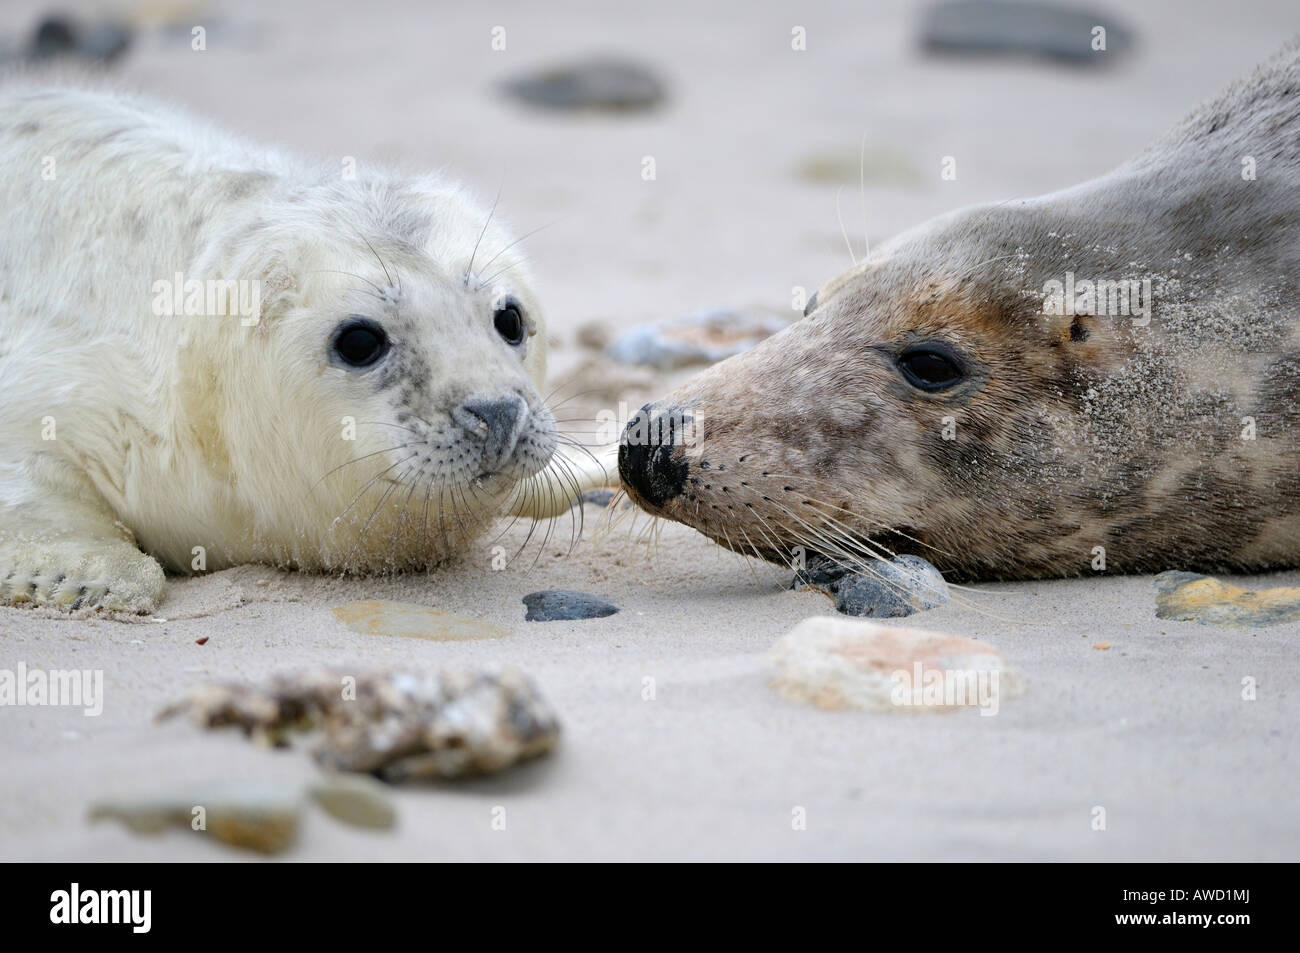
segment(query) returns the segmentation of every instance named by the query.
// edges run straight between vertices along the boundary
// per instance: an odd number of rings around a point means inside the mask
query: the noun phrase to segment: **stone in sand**
[[[820,556],[810,560],[806,568],[797,572],[792,585],[793,589],[812,588],[819,589],[835,599],[837,610],[847,615],[872,618],[902,617],[949,602],[948,588],[940,572],[924,559],[911,555],[901,555],[889,560],[874,559],[852,566],[846,566]]]
[[[352,630],[362,634],[417,638],[435,641],[460,641],[505,637],[509,632],[498,626],[475,618],[416,604],[376,600],[364,600],[332,608],[333,614]]]
[[[494,772],[550,751],[559,739],[559,722],[530,679],[518,672],[384,672],[361,674],[323,669],[276,676],[261,688],[236,684],[199,686],[185,700],[162,711],[160,719],[184,713],[204,729],[236,725],[252,738],[283,746],[295,732],[319,730],[322,737],[313,754],[329,770],[371,773],[389,781],[436,777],[443,778]]]
[[[588,490],[583,492],[578,498],[576,502],[584,504],[591,503],[602,508],[607,507],[618,491],[613,489],[606,488],[604,489]]]
[[[1132,32],[1109,15],[1093,10],[1025,0],[946,0],[930,7],[923,15],[920,27],[920,41],[923,48],[932,52],[997,55],[1030,55],[1069,62],[1073,65],[1107,65],[1110,57],[1126,50],[1133,42]],[[1105,50],[1094,50],[1094,27],[1105,28]]]
[[[799,624],[773,647],[768,656],[778,670],[770,685],[782,698],[814,705],[823,709],[910,712],[934,712],[974,706],[994,710],[1002,702],[1023,692],[1023,681],[999,650],[988,644],[959,635],[890,626],[836,617],[814,617]]]
[[[570,590],[553,589],[538,591],[525,595],[522,600],[527,609],[525,620],[539,622],[588,619],[606,617],[619,612],[618,607],[607,599],[587,593]]]
[[[609,357],[624,364],[645,365],[667,371],[694,365],[713,364],[745,351],[789,325],[790,320],[782,316],[745,314],[724,309],[702,311],[656,323],[639,325],[616,338],[607,347],[606,352]]]
[[[384,830],[392,828],[396,822],[396,811],[380,783],[359,775],[334,775],[309,786],[308,792],[318,805],[337,820],[350,825],[368,829]]]
[[[110,819],[119,821],[135,833],[156,834],[170,827],[183,828],[211,836],[226,844],[267,854],[279,853],[291,846],[297,835],[302,802],[301,789],[251,785],[228,785],[184,795],[112,800],[93,804],[88,815],[92,821]]]
[[[663,84],[649,68],[634,61],[605,57],[598,57],[546,69],[505,82],[505,90],[516,98],[529,104],[558,110],[575,111],[586,110],[623,112],[648,110],[659,104],[665,96]]]
[[[1274,625],[1300,620],[1300,587],[1278,587],[1256,590],[1245,589],[1202,574],[1174,571],[1166,571],[1156,576],[1153,582],[1157,590],[1156,616],[1160,618],[1239,628]]]

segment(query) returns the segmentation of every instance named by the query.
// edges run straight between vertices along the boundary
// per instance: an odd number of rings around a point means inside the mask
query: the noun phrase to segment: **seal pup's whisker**
[[[504,170],[502,180],[499,184],[498,191],[481,230],[476,240],[464,274],[464,284],[468,287],[469,281],[477,251],[490,225],[502,194],[504,183]]]
[[[482,268],[484,270],[503,254],[516,246],[528,238],[562,221],[562,217],[537,227],[523,234],[498,251],[498,252],[485,262]],[[480,286],[488,284],[505,271],[514,266],[513,263],[485,278],[480,277],[476,278]]]
[[[399,460],[375,474],[365,483],[348,504],[332,521],[330,527],[331,531],[338,526],[346,515],[368,490],[376,482],[393,469],[414,458],[419,454],[414,453],[404,458]]]
[[[358,235],[374,256],[381,267],[390,286],[394,286],[394,280],[385,263],[373,246],[371,242],[363,235]],[[396,290],[401,293],[400,277],[396,284]]]
[[[375,456],[398,451],[417,445],[415,441],[407,444],[399,445],[371,452],[364,455],[344,462],[328,471],[307,489],[310,494],[321,483],[331,475],[349,466],[362,462]]]
[[[369,284],[375,290],[371,292],[359,288],[354,290],[366,294],[371,294],[383,301],[387,301],[388,297],[385,293],[383,289],[374,282],[360,275],[351,272],[334,269],[319,269],[308,272],[308,274],[337,274],[351,277]]]

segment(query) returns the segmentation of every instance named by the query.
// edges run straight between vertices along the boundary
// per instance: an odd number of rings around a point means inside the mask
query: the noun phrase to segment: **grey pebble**
[[[620,611],[615,604],[599,596],[572,590],[551,589],[534,592],[524,596],[522,601],[527,608],[526,621],[549,621],[574,620],[607,617]]]
[[[618,58],[598,57],[542,70],[507,81],[504,88],[515,98],[532,105],[561,110],[643,111],[657,106],[665,97],[664,87],[655,73],[640,63]]]
[[[1122,52],[1133,44],[1132,32],[1109,15],[1094,9],[1020,0],[946,0],[930,7],[923,15],[920,27],[920,41],[923,48],[932,52],[973,53],[995,55],[1032,55],[1082,65],[1105,65],[1113,54]],[[1105,28],[1106,48],[1103,52],[1092,50],[1093,30],[1097,25]]]

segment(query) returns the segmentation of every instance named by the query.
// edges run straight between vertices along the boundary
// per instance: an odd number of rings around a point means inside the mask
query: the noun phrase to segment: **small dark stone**
[[[665,97],[663,85],[653,72],[641,64],[621,59],[596,58],[556,67],[507,81],[503,87],[515,97],[529,104],[562,110],[642,111],[658,105]]]
[[[1034,55],[1078,65],[1101,65],[1107,63],[1109,56],[1126,50],[1134,43],[1131,31],[1108,14],[1095,10],[1022,0],[946,0],[930,7],[923,16],[920,27],[920,41],[923,48],[932,52],[996,55]],[[1092,49],[1093,28],[1105,27],[1105,51]]]
[[[119,58],[130,46],[132,35],[130,27],[116,21],[84,22],[63,16],[48,16],[39,23],[29,44],[28,55],[34,60],[73,55],[90,62],[107,63]]]
[[[604,488],[585,491],[580,495],[579,500],[582,503],[591,503],[601,507],[607,507],[617,492],[616,490]]]
[[[805,569],[796,573],[791,589],[810,587],[823,590],[834,598],[838,612],[858,617],[879,618],[901,617],[944,604],[949,600],[946,584],[937,569],[921,558],[910,555],[901,555],[889,560],[874,559],[863,565],[845,566],[818,554],[810,559]]]
[[[583,592],[553,589],[534,592],[524,596],[522,601],[527,608],[526,621],[548,621],[575,620],[606,617],[619,612],[618,607],[604,598]]]

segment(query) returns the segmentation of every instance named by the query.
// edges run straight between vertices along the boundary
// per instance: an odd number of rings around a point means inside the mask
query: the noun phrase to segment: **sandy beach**
[[[743,559],[684,527],[590,504],[535,531],[521,522],[431,574],[359,579],[301,575],[253,565],[170,582],[157,616],[133,621],[65,618],[51,611],[0,608],[0,666],[103,670],[105,703],[98,718],[70,708],[0,708],[0,860],[245,860],[255,856],[179,830],[148,837],[86,818],[90,803],[228,783],[308,782],[318,770],[302,750],[264,751],[233,732],[206,732],[153,716],[193,686],[324,665],[347,669],[516,667],[532,676],[559,713],[564,735],[555,754],[488,778],[391,789],[400,822],[392,832],[359,831],[309,811],[295,846],[278,857],[293,860],[1295,860],[1300,854],[1296,728],[1300,721],[1300,623],[1241,629],[1159,619],[1150,575],[977,585],[898,624],[967,635],[996,645],[1026,678],[1027,691],[989,718],[972,711],[917,714],[824,711],[777,697],[767,650],[803,619],[835,611],[824,594],[789,591],[790,570]],[[793,317],[792,288],[813,289],[851,264],[835,206],[858,250],[950,208],[1047,192],[1106,172],[1279,47],[1300,25],[1287,3],[1155,2],[1114,8],[1136,34],[1136,48],[1097,70],[1035,61],[938,58],[916,47],[917,3],[656,3],[649,9],[575,0],[547,6],[512,1],[436,11],[417,4],[231,0],[180,19],[209,25],[206,51],[192,51],[188,29],[146,29],[112,72],[121,83],[182,106],[236,133],[310,155],[444,170],[499,206],[526,243],[549,315],[554,386],[577,415],[655,398],[687,374],[612,367],[578,342],[581,327],[617,331],[710,307]],[[633,56],[664,78],[668,101],[654,112],[612,116],[538,111],[502,95],[503,80],[592,52]],[[501,638],[449,641],[358,634],[330,609],[367,598],[444,608],[505,629]],[[580,589],[614,601],[618,614],[588,621],[524,622],[523,595],[546,588]],[[45,7],[15,0],[0,15],[0,34],[25,36]],[[1300,586],[1298,571],[1230,580],[1245,587]],[[492,569],[494,545],[521,553],[504,572]],[[807,28],[807,51],[790,50],[791,26]],[[957,180],[940,179],[942,157],[958,157]],[[507,27],[507,50],[490,47],[495,25]],[[656,179],[642,179],[643,157],[655,157]]]

